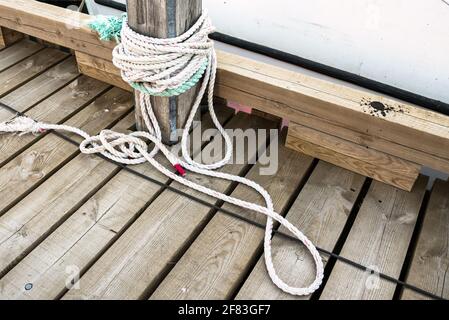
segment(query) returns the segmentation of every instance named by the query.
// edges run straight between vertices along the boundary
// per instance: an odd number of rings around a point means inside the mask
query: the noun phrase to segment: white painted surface
[[[391,85],[422,95],[449,103],[449,5],[442,0],[270,0],[203,0],[203,7],[207,8],[218,31],[246,40],[271,47]]]

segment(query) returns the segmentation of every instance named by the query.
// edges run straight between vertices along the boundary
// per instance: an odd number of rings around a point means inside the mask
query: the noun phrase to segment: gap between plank
[[[83,276],[100,258],[104,253],[108,251],[111,246],[126,232],[145,211],[168,187],[175,180],[169,179],[163,184],[159,183],[160,187],[157,192],[153,194],[147,202],[136,212],[114,236],[89,262],[80,272],[78,277],[79,281]],[[61,299],[71,288],[65,288],[54,298],[57,300]],[[131,170],[126,170],[129,166],[117,166],[120,172],[122,170],[133,173]],[[213,137],[210,137],[209,141],[205,141],[201,146],[201,150],[212,141]],[[233,117],[231,116],[224,121],[222,125],[225,126]],[[135,124],[128,129],[135,129]],[[71,280],[72,286],[76,283]],[[102,188],[100,188],[95,192],[97,192]],[[117,163],[111,162],[115,165]],[[151,181],[149,182],[155,183]]]
[[[2,167],[12,160],[18,155],[39,141],[46,136],[50,132],[45,132],[39,135],[38,135],[31,141],[15,151],[13,154],[0,163],[0,168]],[[104,94],[108,91],[114,87],[108,86],[106,89],[96,94],[77,109],[59,121],[58,120],[57,124],[61,124],[67,121],[88,106],[93,102],[99,97]],[[79,75],[70,82],[64,86],[52,93],[50,95],[29,107],[22,112],[26,115],[26,113],[36,106],[50,97],[56,94],[61,90],[62,90],[68,85],[74,81],[75,81],[82,75]],[[0,101],[0,107],[5,105]],[[10,112],[12,110],[6,109]]]
[[[428,206],[430,199],[431,192],[428,190],[426,190],[420,208],[412,235],[404,262],[398,279],[405,282],[409,272],[413,259],[414,255],[418,242],[425,216]],[[404,288],[401,286],[397,285],[393,295],[393,300],[399,300],[403,292]]]
[[[55,168],[48,172],[45,176],[35,183],[27,190],[16,198],[13,201],[0,211],[0,217],[13,207],[46,181],[56,172],[66,165],[69,162],[74,159],[77,155],[81,153],[78,147],[73,153],[59,163]],[[132,106],[128,111],[113,121],[106,127],[103,129],[109,129],[116,125],[119,121],[126,117],[128,114],[132,112],[133,108]],[[55,134],[57,137],[62,138],[53,131],[51,131],[50,134]]]
[[[19,88],[28,83],[57,65],[71,58],[73,56],[71,55],[67,55],[67,56],[49,65],[41,70],[37,73],[32,76],[19,84],[18,84],[2,94],[0,94],[0,98],[2,98]],[[32,56],[26,57],[29,58],[34,55],[30,55]]]
[[[218,206],[209,202],[195,197],[185,192],[177,190],[169,185],[165,186],[169,190],[185,197],[193,200],[200,204],[204,205],[219,212],[238,219],[242,220],[262,229],[265,229],[264,225],[253,221],[224,208]],[[442,297],[433,294],[423,289],[394,278],[382,273],[377,274],[383,279],[427,296],[440,300],[447,300]],[[328,256],[360,270],[369,271],[373,271],[365,266],[330,251],[317,247],[318,251]],[[116,163],[100,154],[95,154],[99,157],[110,162],[115,164],[124,170],[133,174],[141,178],[156,184],[162,185],[162,183],[157,180],[136,171],[120,163]],[[78,143],[65,135],[58,132],[52,132],[57,136],[74,145],[78,146]],[[296,241],[298,241],[296,238],[287,234],[276,230],[274,233],[282,237]],[[6,109],[12,110],[20,115],[21,113],[8,106],[5,105]]]
[[[178,253],[159,275],[159,276],[149,283],[147,287],[142,293],[138,299],[144,300],[148,300],[162,282],[176,265],[177,263],[182,257],[212,219],[220,210],[210,207],[209,211],[205,214],[206,218],[205,221],[196,227],[193,233],[186,242],[180,249]],[[251,169],[257,162],[259,158],[260,153],[264,154],[271,142],[271,137],[269,134],[261,148],[265,148],[264,152],[256,152],[255,160],[254,164],[248,163],[241,169],[238,175],[242,177],[245,177]],[[233,181],[223,193],[230,196],[240,183]],[[224,203],[222,200],[218,200],[214,203],[216,207],[221,208]]]
[[[373,180],[370,178],[366,178],[355,201],[344,227],[332,251],[335,255],[340,255],[342,249],[345,243],[355,221],[359,211],[366,196]],[[330,256],[324,270],[324,276],[323,281],[319,289],[314,292],[311,296],[311,300],[318,300],[320,297],[324,289],[333,269],[338,259]]]
[[[285,217],[288,213],[293,205],[295,201],[309,180],[313,172],[318,164],[319,160],[314,157],[310,165],[307,169],[303,177],[294,191],[290,196],[286,204],[279,213],[281,216]],[[247,269],[243,273],[243,275],[239,284],[233,288],[229,296],[227,299],[231,300],[235,300],[235,298],[246,281],[252,272],[254,268],[262,256],[264,251],[263,246],[263,241],[261,241],[252,261],[250,263]],[[273,227],[272,238],[273,238],[280,226],[280,225],[276,220]]]

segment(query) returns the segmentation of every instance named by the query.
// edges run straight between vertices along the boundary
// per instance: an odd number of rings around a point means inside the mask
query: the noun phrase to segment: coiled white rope
[[[182,159],[175,156],[161,141],[161,132],[150,102],[150,94],[140,94],[140,104],[143,118],[148,132],[139,131],[125,134],[103,129],[97,136],[91,136],[80,129],[69,126],[36,122],[30,118],[21,116],[0,124],[0,132],[42,133],[46,130],[58,130],[72,132],[84,138],[80,146],[80,152],[87,154],[99,153],[112,160],[126,165],[139,164],[147,161],[166,176],[186,186],[213,197],[238,206],[261,213],[267,216],[264,241],[265,261],[268,273],[274,284],[284,291],[293,295],[309,295],[319,288],[323,278],[323,264],[317,249],[302,232],[274,210],[271,197],[265,189],[255,182],[240,176],[214,171],[228,163],[232,156],[232,142],[215,115],[213,104],[213,93],[216,71],[216,58],[213,44],[207,37],[214,30],[205,12],[196,24],[184,34],[176,38],[160,39],[143,36],[133,31],[124,22],[121,33],[122,42],[113,50],[113,63],[122,70],[123,79],[129,82],[138,83],[148,90],[160,93],[170,89],[178,88],[195,74],[206,61],[207,65],[198,95],[193,105],[181,138]],[[272,259],[271,242],[274,219],[285,227],[307,247],[313,257],[316,267],[315,280],[307,287],[292,287],[285,283],[277,274]],[[188,137],[195,115],[206,89],[209,111],[214,124],[226,142],[226,152],[223,160],[210,164],[203,164],[193,161],[189,154],[187,145]],[[265,207],[239,199],[198,184],[185,178],[185,169],[200,174],[242,183],[257,191],[265,199]],[[161,165],[154,157],[160,150],[180,174],[178,174]],[[151,150],[147,149],[150,141],[155,145]]]

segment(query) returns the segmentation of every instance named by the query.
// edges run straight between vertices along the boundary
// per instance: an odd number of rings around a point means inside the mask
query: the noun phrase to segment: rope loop
[[[177,37],[164,39],[145,36],[132,30],[128,24],[126,16],[124,18],[121,33],[121,42],[113,49],[113,62],[121,71],[122,78],[129,83],[137,90],[147,94],[163,96],[175,96],[185,92],[197,84],[203,75],[209,63],[209,58],[213,49],[213,43],[207,36],[215,30],[210,21],[205,11],[201,16],[193,26],[185,33]]]
[[[141,114],[148,132],[140,131],[125,134],[103,129],[97,136],[92,136],[80,129],[70,126],[38,122],[26,117],[19,117],[4,123],[0,123],[0,132],[38,133],[48,130],[63,130],[77,134],[84,138],[80,145],[80,152],[87,154],[99,153],[112,160],[124,164],[136,164],[148,162],[166,176],[190,188],[226,202],[263,214],[267,217],[264,241],[265,261],[268,272],[273,282],[282,290],[294,295],[308,295],[315,291],[320,285],[323,278],[323,263],[317,250],[310,240],[298,229],[274,210],[272,199],[268,192],[257,183],[244,177],[213,170],[223,167],[232,157],[232,141],[219,122],[214,111],[213,96],[217,62],[213,44],[207,36],[214,30],[205,11],[195,24],[185,33],[176,38],[160,39],[143,36],[133,31],[128,25],[125,18],[121,30],[121,43],[117,45],[113,51],[113,62],[121,71],[123,79],[141,90],[139,103]],[[288,285],[277,275],[272,259],[271,244],[273,221],[277,221],[302,242],[312,255],[316,268],[315,280],[308,286],[296,288]],[[186,123],[181,140],[182,158],[178,158],[162,142],[161,131],[150,100],[151,95],[176,95],[186,91],[200,81],[203,78]],[[188,136],[193,124],[194,117],[206,92],[209,111],[212,121],[225,140],[226,152],[222,160],[209,164],[196,163],[189,155]],[[185,170],[212,177],[244,184],[259,193],[265,201],[265,207],[233,197],[185,178]],[[154,157],[160,150],[177,171],[170,170],[157,161]],[[104,25],[111,30],[117,30],[116,26]],[[151,142],[152,149],[148,150]]]

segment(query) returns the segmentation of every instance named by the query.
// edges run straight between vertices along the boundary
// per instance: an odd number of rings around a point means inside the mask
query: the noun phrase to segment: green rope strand
[[[100,40],[106,41],[115,40],[116,42],[120,42],[120,35],[124,19],[126,18],[126,12],[120,16],[122,17],[110,16],[106,16],[100,15],[96,16],[94,21],[93,21],[88,24],[90,28],[98,33]]]
[[[155,96],[162,96],[164,97],[177,96],[187,91],[197,84],[203,75],[208,65],[208,58],[205,61],[192,77],[188,80],[179,86],[175,88],[165,90],[161,92],[155,92],[146,88],[141,82],[135,82],[129,83],[133,88],[144,93],[149,94]]]

